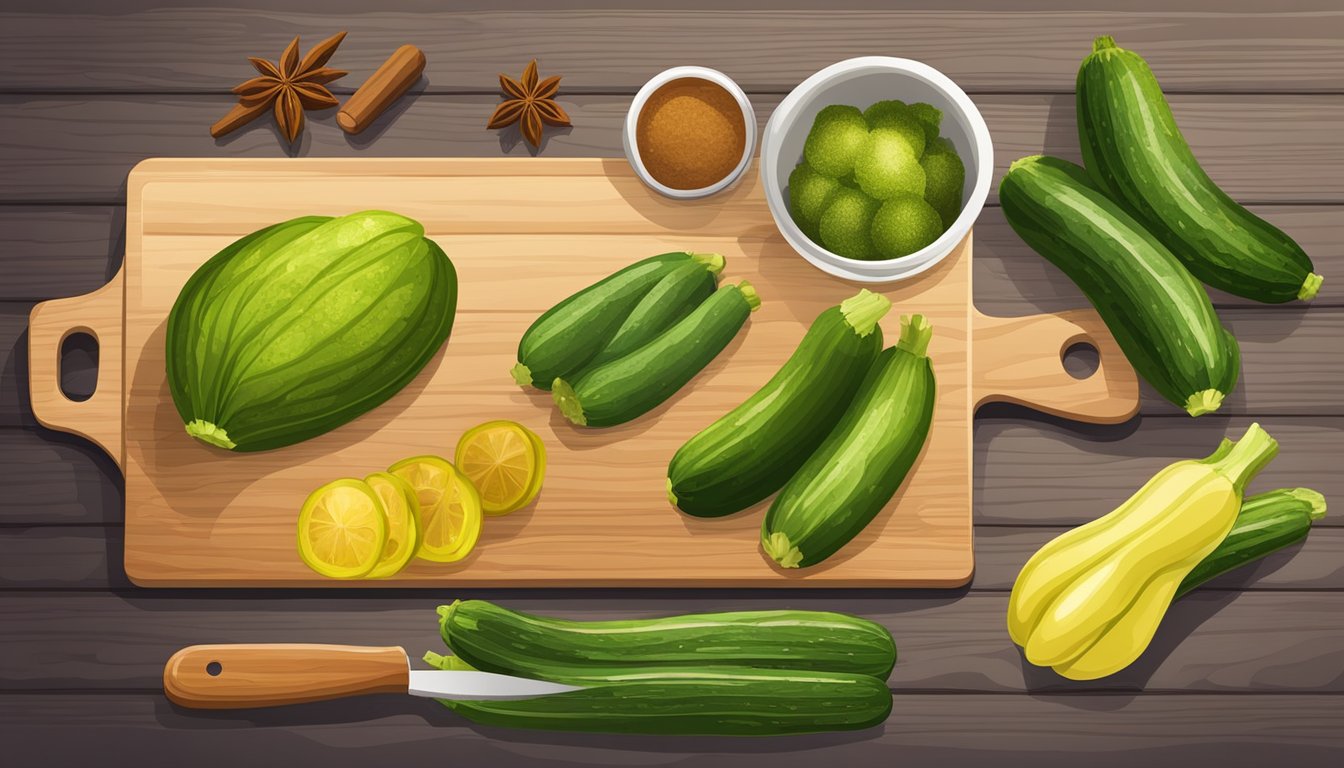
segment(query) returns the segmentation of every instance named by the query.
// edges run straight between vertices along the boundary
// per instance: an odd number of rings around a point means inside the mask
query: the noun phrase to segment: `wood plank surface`
[[[401,102],[366,132],[351,138],[335,127],[335,110],[312,114],[304,133],[291,149],[280,141],[271,120],[261,120],[217,141],[206,129],[229,108],[228,96],[186,95],[0,95],[0,202],[40,202],[123,203],[126,172],[146,157],[373,156],[380,157],[525,156],[533,152],[514,128],[488,132],[483,126],[498,98],[490,95],[423,95]],[[1344,120],[1344,101],[1332,95],[1176,95],[1170,100],[1178,123],[1204,167],[1226,192],[1243,203],[1344,203],[1344,135],[1337,128]],[[991,131],[995,147],[996,180],[1015,158],[1044,152],[1080,161],[1071,94],[993,94],[974,97]],[[558,100],[571,116],[573,128],[549,130],[540,153],[548,157],[620,157],[620,130],[631,98],[620,95],[565,95]],[[752,98],[762,127],[781,97],[770,93]]]
[[[122,263],[125,234],[125,210],[123,205],[52,205],[0,207],[0,239],[9,244],[0,256],[0,300],[35,301],[87,293],[103,285]],[[977,307],[987,314],[1011,316],[1039,312],[1056,312],[1085,305],[1085,300],[1075,286],[1060,272],[1024,244],[1008,226],[999,207],[987,207],[976,224],[976,247],[973,268],[973,291]],[[1344,275],[1344,205],[1252,205],[1251,210],[1296,239],[1311,256],[1318,272],[1328,277],[1311,307],[1344,307],[1344,279],[1334,279],[1334,275]],[[1246,298],[1210,291],[1216,307],[1263,306]]]
[[[118,3],[116,14],[95,0],[72,3],[56,18],[44,3],[9,2],[0,20],[0,45],[13,63],[0,74],[2,90],[133,90],[141,92],[200,90],[220,92],[251,75],[243,56],[255,55],[274,60],[295,34],[310,44],[342,28],[353,31],[331,63],[352,73],[340,85],[345,90],[362,81],[396,47],[409,41],[425,49],[427,88],[494,92],[497,74],[538,56],[545,72],[563,73],[567,89],[632,91],[662,68],[690,62],[721,69],[751,91],[784,92],[816,70],[849,56],[885,54],[922,60],[945,72],[968,91],[1025,90],[1071,91],[1077,67],[1097,34],[1108,34],[1147,57],[1167,89],[1242,91],[1317,90],[1339,92],[1344,15],[1331,0],[1285,4],[1169,2],[1142,0],[1109,11],[1056,2],[1001,3],[985,0],[908,4],[904,8],[868,0],[808,8],[796,1],[736,9],[705,0],[569,9],[531,0],[527,13],[478,1],[461,8],[395,0],[374,6],[348,0],[321,4],[251,1],[227,7],[195,2],[189,7],[165,7],[151,0]]]
[[[163,662],[179,647],[201,643],[304,642],[403,646],[416,660],[426,650],[443,651],[434,606],[454,599],[486,595],[518,610],[568,618],[603,619],[666,615],[705,610],[707,597],[715,610],[748,610],[784,607],[758,592],[688,591],[640,591],[629,597],[609,589],[600,600],[538,590],[511,595],[449,586],[435,591],[361,598],[265,596],[244,592],[224,598],[195,592],[148,594],[0,592],[0,617],[9,629],[0,640],[0,691],[154,689],[160,684]],[[1070,681],[1024,662],[1003,626],[1008,597],[1004,592],[918,597],[864,589],[818,596],[791,594],[788,608],[846,611],[878,621],[893,633],[900,657],[889,681],[894,690],[905,692],[973,691],[1008,693],[1065,691],[1224,692],[1267,691],[1344,693],[1344,593],[1323,591],[1209,592],[1188,595],[1170,609],[1147,652],[1129,668],[1099,681]]]
[[[1028,765],[1034,768],[1076,768],[1080,760],[1098,768],[1131,768],[1135,765],[1201,765],[1210,759],[1230,768],[1262,768],[1267,765],[1332,766],[1344,744],[1338,724],[1344,715],[1344,697],[1307,694],[1265,695],[1089,695],[895,694],[892,713],[884,725],[857,732],[768,738],[601,736],[510,730],[473,725],[433,701],[395,695],[274,710],[193,711],[177,708],[155,693],[114,692],[66,694],[0,694],[0,737],[19,764],[78,765],[90,755],[164,756],[202,768],[243,765],[262,755],[281,763],[313,763],[329,768],[450,761],[459,765],[532,766],[669,765],[726,768],[765,764],[781,768],[812,768],[819,759],[854,768],[889,767],[896,754],[907,765]]]
[[[0,526],[0,589],[82,590],[125,589],[132,585],[125,575],[123,557],[124,531],[120,525],[52,525],[28,527]],[[1323,590],[1344,591],[1344,528],[1317,525],[1304,543],[1289,548],[1258,563],[1225,575],[1207,584],[1203,590]],[[1068,528],[1062,527],[982,526],[975,528],[977,565],[970,592],[1009,591],[1021,567],[1037,549]]]

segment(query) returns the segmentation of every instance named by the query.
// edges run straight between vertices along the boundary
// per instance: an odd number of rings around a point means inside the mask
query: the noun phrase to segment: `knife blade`
[[[582,687],[472,670],[412,670],[404,648],[306,644],[193,645],[177,652],[165,663],[164,688],[167,698],[182,707],[212,709],[269,707],[379,693],[399,693],[425,697],[461,700],[515,700],[575,691]]]

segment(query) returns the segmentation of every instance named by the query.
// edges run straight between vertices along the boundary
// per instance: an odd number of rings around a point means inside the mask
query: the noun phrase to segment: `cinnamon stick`
[[[413,45],[404,45],[396,50],[356,91],[341,108],[335,119],[342,130],[351,135],[360,133],[379,117],[393,102],[407,91],[419,78],[427,62],[422,51]]]

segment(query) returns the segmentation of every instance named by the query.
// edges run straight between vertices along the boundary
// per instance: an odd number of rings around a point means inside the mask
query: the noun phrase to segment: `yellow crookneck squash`
[[[1119,508],[1090,523],[1064,533],[1041,548],[1024,566],[1013,586],[1007,620],[1010,636],[1032,664],[1051,667],[1067,679],[1088,680],[1110,675],[1132,664],[1149,644],[1180,583],[1192,569],[1224,539],[1236,521],[1247,482],[1275,457],[1279,445],[1257,424],[1252,424],[1238,443],[1225,442],[1207,459],[1181,461],[1164,468]]]

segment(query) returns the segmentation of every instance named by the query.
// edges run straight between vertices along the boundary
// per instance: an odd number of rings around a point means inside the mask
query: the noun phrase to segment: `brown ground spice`
[[[643,107],[636,124],[636,139],[640,157],[646,169],[656,180],[670,188],[685,190],[709,187],[729,175],[740,162],[745,146],[745,124],[740,106],[731,93],[715,83],[697,78],[681,78],[667,83],[656,90]]]

